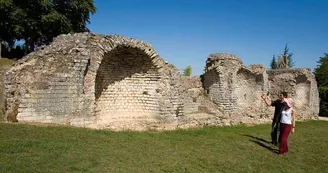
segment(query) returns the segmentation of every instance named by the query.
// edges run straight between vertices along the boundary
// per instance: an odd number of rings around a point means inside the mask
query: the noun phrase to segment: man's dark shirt
[[[285,103],[281,103],[281,100],[277,100],[273,102],[272,101],[271,106],[274,106],[275,108],[273,121],[276,122],[280,122],[281,114],[282,111],[285,105],[283,104]]]

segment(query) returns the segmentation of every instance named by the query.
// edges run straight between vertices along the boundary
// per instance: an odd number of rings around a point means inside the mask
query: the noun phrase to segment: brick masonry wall
[[[264,83],[260,75],[257,75],[247,69],[241,68],[237,73],[236,81],[235,82],[235,86],[236,86],[234,91],[237,98],[237,103],[238,111],[243,111],[248,108],[250,107],[254,107],[255,108],[260,103],[261,105],[261,100],[257,99],[263,94],[263,83]]]
[[[51,123],[65,123],[80,126],[118,129],[145,129],[150,123],[152,127],[163,126],[163,124],[176,124],[176,116],[182,113],[182,109],[177,109],[181,103],[177,86],[180,77],[177,69],[162,60],[149,45],[140,41],[119,36],[104,36],[85,33],[58,36],[50,46],[42,47],[17,62],[14,67],[8,73],[6,82],[7,114],[8,118],[12,113],[20,121]],[[106,118],[111,121],[118,120],[114,125],[106,122]],[[17,114],[14,108],[15,104],[19,105]],[[135,119],[141,118],[141,121]]]
[[[210,99],[217,104],[219,110],[230,120],[229,124],[248,123],[257,123],[270,121],[270,113],[260,98],[260,96],[268,91],[268,85],[267,74],[263,65],[252,65],[248,67],[244,66],[239,58],[234,55],[221,53],[219,54],[213,54],[209,56],[206,66],[206,71],[204,75],[204,88],[207,92]]]
[[[314,74],[308,69],[304,69],[300,68],[298,69],[290,69],[270,70],[268,71],[270,87],[270,93],[272,100],[277,99],[279,94],[283,91],[287,92],[294,101],[294,107],[298,113],[296,117],[300,120],[311,119],[318,117],[319,109],[319,98],[316,80]]]
[[[181,76],[181,84],[180,89],[181,87],[180,94],[182,95],[183,99],[183,106],[184,114],[187,114],[200,112],[199,106],[200,108],[201,104],[201,99],[198,97],[204,96],[204,90],[202,86],[201,78],[197,76]]]
[[[83,79],[83,73],[81,73],[81,67],[85,66],[83,62],[87,62],[88,57],[82,54],[72,42],[80,41],[81,45],[86,43],[87,37],[81,36],[80,40],[76,40],[76,37],[70,36],[65,37],[58,37],[56,41],[51,45],[46,47],[40,47],[37,51],[30,54],[19,61],[15,65],[6,75],[6,85],[7,109],[10,110],[5,113],[10,117],[12,104],[16,102],[19,104],[17,117],[18,121],[29,121],[47,123],[71,123],[72,119],[76,119],[79,124],[84,124],[89,122],[90,117],[85,117],[78,108],[80,103],[80,97],[83,91],[83,83],[79,82]],[[75,56],[79,56],[78,60],[74,59]]]
[[[294,99],[299,119],[307,119],[315,117],[319,110],[319,97],[315,79],[313,73],[306,69],[294,69],[270,71],[266,71],[263,65],[253,65],[246,67],[239,58],[231,54],[211,54],[206,62],[205,74],[200,77],[183,77],[174,66],[164,61],[149,44],[138,40],[116,35],[100,35],[88,33],[79,33],[58,36],[50,46],[44,46],[15,63],[14,67],[5,74],[6,120],[13,121],[70,124],[70,125],[94,128],[105,128],[115,130],[146,130],[150,129],[165,130],[193,127],[231,125],[243,123],[261,123],[270,122],[274,109],[265,107],[263,101],[259,98],[263,94],[268,94],[273,99],[283,90],[289,92]]]
[[[235,56],[230,54],[211,54],[207,60],[206,65],[206,70],[204,76],[204,85],[205,89],[209,96],[209,98],[217,104],[220,110],[222,110],[225,114],[229,114],[234,113],[237,109],[237,98],[234,93],[235,87],[234,81],[236,80],[236,75],[238,70],[242,65],[241,60]]]
[[[105,53],[104,59],[98,70],[96,78],[96,115],[100,119],[102,123],[106,124],[109,122],[120,120],[146,120],[152,117],[160,116],[160,110],[159,99],[161,96],[157,91],[161,77],[156,68],[144,53],[137,49],[129,49],[123,50],[117,49],[106,54]]]

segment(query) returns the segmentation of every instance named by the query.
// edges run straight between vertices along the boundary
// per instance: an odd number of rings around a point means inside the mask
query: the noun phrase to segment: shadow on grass
[[[251,135],[245,134],[243,134],[243,135],[248,137],[252,139],[248,140],[270,151],[276,154],[280,153],[279,152],[279,150],[274,147],[273,144],[272,144],[268,141],[262,138],[256,137]]]

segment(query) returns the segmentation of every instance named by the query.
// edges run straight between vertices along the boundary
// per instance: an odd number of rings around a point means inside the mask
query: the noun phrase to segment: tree
[[[270,65],[271,69],[277,69],[278,66],[277,63],[275,56],[274,54]]]
[[[323,57],[320,57],[320,60],[316,62],[320,64],[316,67],[314,72],[315,74],[319,91],[320,103],[320,111],[319,115],[322,116],[328,116],[328,75],[328,54],[326,53],[325,52]]]
[[[287,55],[288,63],[289,68],[290,68],[294,67],[295,63],[292,58],[293,54],[292,52],[289,52],[288,43],[286,43],[284,50],[283,55]]]
[[[191,76],[192,72],[192,68],[189,64],[188,66],[184,68],[184,76]]]
[[[1,18],[0,23],[0,59],[1,57],[2,48],[3,49],[7,48],[7,44],[9,47],[14,45],[15,40],[14,35],[14,24],[15,22],[14,17],[12,13],[13,9],[13,4],[12,0],[0,0],[0,14]]]
[[[1,25],[6,25],[5,29],[1,29],[0,38],[1,39],[6,42],[10,42],[13,40],[24,40],[29,51],[33,51],[37,45],[38,46],[50,43],[52,39],[60,34],[66,34],[72,32],[90,32],[86,26],[90,21],[90,14],[94,14],[96,11],[93,0],[37,0],[39,1],[31,0],[1,0],[0,3]],[[5,15],[5,18],[1,17]]]

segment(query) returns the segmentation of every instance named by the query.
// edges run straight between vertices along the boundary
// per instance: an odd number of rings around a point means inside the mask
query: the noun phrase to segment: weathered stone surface
[[[149,44],[138,40],[116,35],[100,35],[88,33],[77,33],[58,36],[50,45],[41,47],[17,62],[5,76],[6,117],[8,121],[17,121],[66,124],[85,127],[118,130],[147,130],[151,129],[168,130],[179,128],[190,128],[206,126],[216,126],[233,125],[243,123],[261,123],[270,122],[274,109],[266,107],[259,97],[263,94],[275,95],[281,91],[290,91],[295,99],[295,108],[303,111],[300,117],[306,119],[316,116],[319,108],[318,93],[313,73],[303,69],[291,69],[284,71],[269,71],[269,77],[263,65],[244,66],[239,58],[230,54],[211,54],[206,62],[205,74],[200,77],[187,77],[181,76],[178,70],[172,65],[164,61]]]
[[[228,116],[231,120],[230,124],[247,123],[258,123],[262,121],[268,121],[269,113],[261,100],[259,99],[262,94],[268,92],[267,78],[267,74],[263,65],[253,65],[249,67],[245,67],[240,59],[234,55],[218,53],[210,55],[206,63],[206,68],[204,76],[204,87],[209,97],[217,106],[220,111],[222,111],[223,115]]]
[[[297,112],[297,118],[301,120],[308,119],[318,118],[319,108],[319,95],[317,85],[314,74],[308,69],[300,68],[298,69],[291,69],[269,70],[268,72],[269,78],[268,76],[270,86],[270,90],[269,94],[271,95],[272,99],[276,99],[281,91],[285,91],[290,94],[289,97],[293,98],[294,103],[294,107]]]
[[[11,110],[15,102],[19,104],[17,117],[18,121],[33,121],[72,124],[78,126],[90,126],[98,128],[123,129],[137,129],[152,124],[156,126],[163,126],[160,124],[174,123],[178,113],[179,98],[177,85],[180,78],[178,70],[164,62],[157,54],[149,44],[140,41],[119,36],[105,36],[86,33],[79,33],[72,35],[62,35],[56,38],[52,44],[41,48],[18,61],[15,65],[7,74],[6,86],[7,110]],[[8,116],[14,111],[7,111]]]

